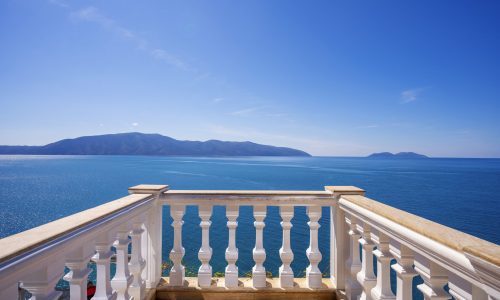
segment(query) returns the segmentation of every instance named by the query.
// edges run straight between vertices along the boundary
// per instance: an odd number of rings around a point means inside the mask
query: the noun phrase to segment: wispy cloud
[[[360,129],[364,129],[377,128],[381,126],[377,124],[370,124],[368,125],[363,125],[355,127],[355,128]]]
[[[149,42],[144,38],[132,30],[122,26],[115,20],[107,16],[95,7],[91,6],[70,13],[71,19],[78,21],[82,21],[94,23],[98,25],[105,30],[115,35],[132,43],[139,49],[143,51],[152,57],[178,69],[185,71],[195,71],[189,65],[179,58],[164,49],[149,46]]]
[[[422,88],[417,88],[415,89],[410,89],[402,91],[400,96],[401,98],[401,103],[405,103],[404,104],[416,101],[424,89]]]
[[[139,123],[138,122],[134,122],[131,124],[134,128],[135,127],[139,126]]]
[[[248,115],[253,113],[261,109],[263,107],[250,107],[252,108],[248,108],[235,111],[231,112],[230,111],[230,115],[239,116]]]
[[[225,98],[219,97],[217,98],[215,98],[211,101],[214,103],[219,103],[225,100],[223,99]]]

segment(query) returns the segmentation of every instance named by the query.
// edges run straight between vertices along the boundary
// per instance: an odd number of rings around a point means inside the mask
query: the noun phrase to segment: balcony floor
[[[323,288],[313,290],[306,287],[306,278],[295,278],[295,287],[290,289],[281,289],[279,286],[279,278],[267,279],[267,287],[259,289],[252,288],[252,278],[239,278],[239,288],[229,289],[224,288],[224,278],[213,278],[211,287],[202,289],[197,286],[197,277],[187,277],[183,287],[172,287],[168,286],[168,278],[163,278],[156,290],[156,299],[167,300],[194,299],[213,300],[225,299],[229,300],[246,299],[278,300],[311,299],[336,299],[336,292],[329,278],[323,278]]]

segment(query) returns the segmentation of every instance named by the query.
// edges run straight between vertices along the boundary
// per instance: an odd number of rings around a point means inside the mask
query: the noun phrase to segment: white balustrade
[[[346,269],[348,273],[346,277],[345,288],[346,295],[348,299],[357,299],[361,292],[361,287],[357,280],[357,275],[361,268],[361,263],[359,249],[359,240],[361,236],[357,228],[357,222],[356,218],[350,215],[348,217],[346,214],[346,221],[349,225],[349,229],[348,233],[349,237],[349,256],[346,262]]]
[[[363,197],[364,191],[354,187],[326,187],[326,191],[169,191],[167,186],[141,185],[128,189],[132,195],[5,239],[0,240],[0,299],[18,299],[18,286],[30,292],[34,300],[59,298],[60,293],[54,289],[66,266],[70,271],[62,278],[69,283],[71,299],[86,299],[86,286],[90,271],[88,264],[91,256],[96,265],[96,293],[93,300],[126,299],[143,300],[146,296],[146,288],[156,287],[161,277],[162,205],[169,205],[173,223],[173,247],[169,253],[174,265],[170,271],[170,292],[185,284],[185,269],[182,262],[185,252],[182,242],[182,226],[186,205],[198,205],[202,240],[198,255],[201,265],[198,271],[198,285],[202,290],[220,282],[212,280],[210,231],[213,206],[225,206],[228,231],[228,246],[226,250],[225,288],[231,293],[239,286],[237,261],[236,232],[240,206],[252,206],[255,220],[256,242],[253,251],[254,266],[252,270],[254,293],[268,285],[264,264],[267,254],[263,244],[267,206],[279,206],[283,239],[279,253],[282,263],[279,269],[279,289],[298,289],[291,265],[293,258],[291,230],[295,206],[306,206],[310,239],[306,254],[310,262],[306,272],[306,282],[309,293],[333,291],[332,283],[341,297],[349,299],[412,299],[412,281],[415,276],[420,276],[424,283],[417,286],[426,299],[496,299],[500,299],[500,261],[498,246]],[[330,283],[324,280],[319,265],[323,256],[319,250],[319,223],[323,207],[330,208]],[[113,254],[112,245],[116,248],[116,274],[110,279],[110,261]],[[392,293],[390,278],[391,267],[397,275],[396,296]],[[376,277],[373,269],[374,257],[377,265]],[[444,290],[447,284],[449,288],[449,294]],[[393,257],[397,262],[390,266]]]
[[[113,254],[111,247],[114,241],[112,236],[115,234],[109,233],[104,233],[99,236],[97,241],[95,245],[96,253],[92,258],[96,265],[96,270],[97,274],[96,279],[96,291],[93,300],[109,300],[116,299],[117,296],[116,291],[113,291],[110,280],[110,261]]]
[[[225,270],[225,287],[230,288],[238,286],[238,267],[236,266],[236,262],[238,258],[238,250],[236,247],[236,229],[238,225],[237,219],[239,212],[239,207],[233,205],[226,207],[227,226],[229,231],[228,234],[228,246],[225,253],[225,257],[228,264]]]
[[[322,273],[319,268],[318,265],[322,258],[321,252],[319,251],[318,238],[318,230],[320,226],[318,221],[321,217],[322,210],[320,206],[311,206],[307,208],[307,214],[310,220],[308,223],[310,230],[310,242],[309,247],[306,251],[310,264],[306,271],[306,275],[308,287],[313,288],[320,288],[322,284]]]
[[[294,283],[294,274],[292,269],[290,265],[293,260],[294,256],[291,246],[290,235],[290,231],[292,227],[291,220],[294,215],[294,206],[281,206],[280,209],[280,215],[282,219],[281,225],[283,233],[282,247],[279,252],[282,261],[282,265],[279,269],[280,287],[283,288],[289,288],[293,287]]]
[[[368,299],[368,300],[372,299],[371,294],[371,290],[375,287],[377,279],[374,273],[373,266],[373,250],[375,246],[371,238],[371,229],[369,225],[365,224],[363,226],[363,231],[361,237],[359,241],[362,247],[362,259],[361,270],[357,273],[357,278],[363,290],[361,294],[359,299],[362,300]]]
[[[395,295],[393,293],[391,289],[390,275],[392,255],[390,253],[389,244],[390,240],[388,236],[382,233],[378,233],[377,249],[373,253],[377,260],[377,279],[376,285],[371,291],[371,295],[373,299],[380,300],[384,300],[395,299]]]
[[[142,272],[145,267],[146,263],[143,257],[141,243],[141,237],[144,233],[143,224],[142,218],[136,218],[132,223],[132,230],[130,233],[132,247],[131,254],[131,258],[129,262],[129,269],[132,275],[132,282],[129,288],[129,294],[136,299],[142,299],[145,293],[145,282],[142,277]]]
[[[397,242],[391,253],[396,259],[397,263],[390,267],[396,272],[397,279],[397,288],[396,299],[399,300],[413,299],[413,288],[412,284],[413,282],[413,278],[418,275],[413,267],[414,258],[413,253],[408,247]]]
[[[130,296],[128,290],[133,280],[133,276],[131,275],[129,270],[128,251],[128,247],[130,243],[129,238],[129,231],[128,226],[124,226],[119,229],[117,235],[117,240],[113,243],[116,250],[116,270],[115,275],[111,281],[111,285],[117,293],[117,300],[130,300]]]
[[[263,229],[265,226],[264,219],[266,216],[266,206],[254,206],[254,216],[255,220],[254,224],[256,231],[256,239],[255,246],[253,250],[253,258],[255,262],[255,265],[252,270],[253,284],[254,288],[261,288],[266,287],[266,272],[265,268],[263,264],[266,258],[266,252],[263,245]]]
[[[94,248],[93,244],[88,245],[88,244],[77,248],[73,252],[69,254],[66,261],[66,265],[70,271],[62,278],[70,284],[70,299],[75,300],[87,300],[87,288],[88,276],[92,270],[88,266],[91,257],[94,252],[87,248]]]
[[[202,264],[201,265],[198,272],[198,285],[201,287],[208,287],[211,285],[212,275],[212,268],[210,264],[210,260],[212,256],[212,249],[209,243],[209,230],[211,223],[210,218],[212,214],[212,206],[207,205],[199,206],[199,215],[201,219],[200,226],[202,229],[202,243],[201,247],[199,251],[198,257]]]
[[[182,227],[183,223],[184,223],[182,219],[185,211],[185,206],[181,205],[172,205],[171,208],[171,213],[173,220],[172,225],[174,229],[174,236],[173,247],[170,253],[170,258],[173,263],[173,265],[170,271],[170,286],[181,286],[184,284],[185,274],[185,268],[182,264],[182,259],[185,254],[185,250],[182,244]]]
[[[423,293],[425,300],[442,300],[451,298],[449,294],[444,290],[444,286],[448,283],[447,271],[439,265],[425,257],[420,255],[416,255],[414,265],[415,263],[415,269],[420,275],[424,282],[416,287]]]

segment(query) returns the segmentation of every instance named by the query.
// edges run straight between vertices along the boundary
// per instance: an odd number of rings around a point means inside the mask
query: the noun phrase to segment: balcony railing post
[[[280,284],[281,288],[289,288],[293,287],[294,283],[294,274],[292,269],[290,265],[293,260],[294,256],[293,252],[291,248],[290,237],[290,231],[292,227],[291,220],[294,215],[294,206],[281,206],[280,209],[280,213],[282,220],[281,225],[283,232],[283,237],[282,246],[279,252],[283,264],[279,269]]]
[[[236,262],[238,258],[238,250],[236,246],[236,229],[238,225],[237,218],[239,214],[239,207],[235,205],[226,206],[227,226],[229,230],[228,246],[225,252],[225,257],[228,264],[225,269],[225,286],[229,288],[238,287],[238,267],[236,266]]]
[[[133,299],[142,299],[145,294],[145,282],[142,277],[142,270],[145,268],[146,262],[143,257],[142,250],[141,241],[141,237],[144,233],[143,224],[143,217],[139,217],[132,221],[132,230],[130,233],[132,246],[131,253],[131,259],[129,263],[129,268],[132,274],[133,278],[131,285],[129,288],[129,294],[135,298]]]
[[[113,254],[111,247],[114,241],[114,234],[109,232],[110,233],[102,233],[98,238],[95,244],[96,252],[92,259],[96,264],[97,275],[96,282],[96,289],[95,296],[92,298],[95,300],[105,300],[112,299],[116,297],[116,291],[113,291],[110,282],[110,261]]]
[[[320,226],[318,220],[320,219],[322,211],[322,207],[318,206],[307,206],[307,214],[310,220],[308,223],[310,230],[310,244],[307,250],[307,256],[309,260],[310,264],[306,271],[306,276],[309,289],[310,288],[320,288],[322,283],[322,274],[318,266],[318,265],[322,258],[321,252],[319,251],[318,238],[318,230]]]
[[[371,294],[373,299],[380,300],[384,300],[395,299],[395,295],[392,293],[390,279],[390,265],[392,258],[389,247],[389,237],[385,234],[378,232],[378,240],[377,249],[373,253],[377,259],[377,282],[376,286],[372,289]]]
[[[198,257],[202,263],[199,269],[198,274],[198,285],[201,287],[208,287],[211,285],[212,273],[212,268],[210,264],[210,260],[212,256],[212,249],[209,242],[209,229],[211,225],[210,218],[212,214],[212,206],[206,205],[199,205],[199,215],[201,219],[200,226],[202,229],[202,244],[198,254]]]
[[[372,299],[371,290],[375,287],[376,283],[376,279],[373,268],[373,250],[375,246],[371,238],[371,229],[369,225],[365,224],[364,223],[362,235],[360,241],[359,241],[362,247],[362,266],[361,270],[357,273],[357,278],[363,290],[361,295],[359,299],[362,300],[368,299]]]
[[[398,262],[390,267],[396,272],[397,280],[396,299],[400,300],[413,299],[412,291],[413,292],[412,282],[414,277],[418,275],[415,271],[413,267],[414,259],[413,252],[406,246],[397,243],[391,252]]]
[[[349,237],[349,257],[346,263],[346,268],[349,272],[346,279],[346,286],[345,290],[347,299],[357,299],[360,294],[362,290],[360,285],[356,278],[357,274],[361,269],[361,263],[359,251],[359,244],[360,234],[357,228],[357,221],[355,217],[350,215],[346,215],[346,221],[349,225],[349,229],[348,233]]]
[[[128,258],[128,247],[130,243],[129,238],[129,230],[128,226],[124,226],[118,230],[117,239],[114,244],[114,246],[116,249],[116,271],[114,276],[111,282],[112,287],[117,291],[117,300],[130,300],[129,287],[133,280],[133,275],[131,275],[129,271]]]
[[[144,225],[146,231],[144,235],[143,252],[146,259],[146,266],[143,270],[142,278],[145,278],[147,288],[155,288],[161,279],[162,251],[162,241],[163,207],[160,202],[160,198],[163,193],[169,189],[169,185],[147,185],[143,184],[129,188],[129,193],[134,194],[151,194],[155,196],[155,199],[150,208],[148,214],[147,219]]]
[[[91,257],[94,252],[92,248],[94,248],[94,244],[85,244],[80,247],[71,253],[69,255],[66,261],[66,265],[70,271],[62,278],[70,284],[70,299],[79,300],[87,300],[87,288],[88,276],[92,270],[88,266]]]
[[[185,205],[171,205],[171,213],[173,220],[172,225],[174,229],[174,236],[173,247],[170,253],[170,258],[173,263],[170,273],[170,286],[181,286],[184,284],[185,274],[185,268],[182,264],[182,259],[185,254],[185,249],[182,245],[182,227],[184,223],[182,219],[184,215],[185,211]]]
[[[325,190],[331,192],[335,200],[335,201],[330,210],[330,277],[336,289],[341,290],[345,290],[346,286],[346,280],[350,272],[346,267],[346,262],[349,256],[349,237],[346,225],[344,211],[339,208],[338,201],[342,195],[364,195],[365,191],[359,188],[352,186],[325,186]]]
[[[256,239],[255,246],[253,250],[253,258],[255,262],[255,265],[252,270],[253,284],[254,288],[259,288],[266,287],[266,272],[265,268],[263,264],[266,258],[266,252],[263,245],[263,229],[265,226],[264,219],[266,216],[267,206],[254,206],[254,216],[255,220],[254,224],[256,231]]]
[[[443,300],[451,298],[449,294],[444,290],[444,286],[448,283],[448,278],[447,271],[443,268],[434,262],[420,255],[416,255],[415,260],[415,269],[420,275],[424,282],[416,287],[423,293],[425,300]]]

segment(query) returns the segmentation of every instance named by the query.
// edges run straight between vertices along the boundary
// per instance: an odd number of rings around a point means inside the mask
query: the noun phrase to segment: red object
[[[87,296],[92,296],[94,295],[96,291],[96,287],[94,286],[91,286],[87,287]]]

